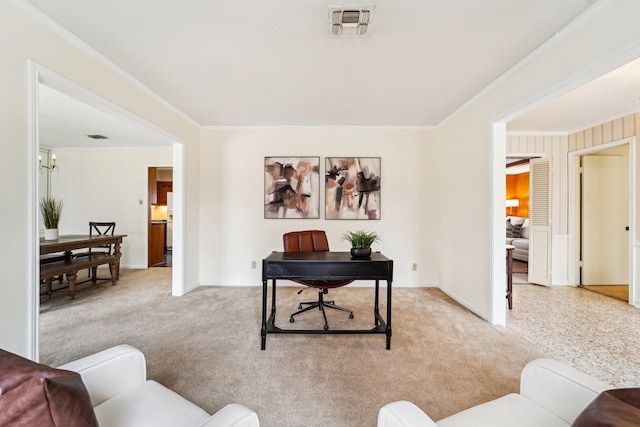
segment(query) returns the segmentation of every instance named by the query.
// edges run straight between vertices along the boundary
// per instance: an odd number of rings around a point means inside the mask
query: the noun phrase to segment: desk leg
[[[263,284],[262,307],[262,316],[261,339],[261,350],[265,350],[266,346],[266,338],[267,332],[266,321],[267,299],[267,280],[263,280]]]
[[[391,326],[392,300],[392,282],[387,280],[387,308],[386,331],[386,349],[390,351],[390,347],[392,332]]]
[[[374,325],[378,327],[379,321],[378,322],[379,311],[379,280],[375,280],[375,292],[374,313]]]
[[[276,280],[272,278],[272,292],[271,311],[271,317],[272,317],[274,322],[275,322],[276,304]]]

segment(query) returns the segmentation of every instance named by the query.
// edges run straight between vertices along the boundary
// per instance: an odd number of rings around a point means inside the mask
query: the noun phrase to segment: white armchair
[[[226,406],[211,416],[202,409],[174,392],[154,381],[146,380],[146,364],[144,354],[130,345],[119,345],[64,365],[59,368],[78,372],[89,393],[100,427],[141,426],[166,427],[185,426],[219,427],[223,426],[244,427],[259,427],[259,422],[256,413],[240,404],[233,403]]]
[[[419,408],[411,402],[401,401],[390,403],[380,409],[378,417],[378,427],[408,427],[412,426],[429,427],[561,427],[570,426],[582,411],[603,391],[612,388],[609,385],[575,369],[567,364],[551,359],[538,359],[528,363],[522,371],[521,377],[520,394],[513,393],[483,404],[468,409],[435,422]]]

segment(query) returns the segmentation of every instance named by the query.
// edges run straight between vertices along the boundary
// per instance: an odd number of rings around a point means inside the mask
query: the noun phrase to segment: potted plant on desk
[[[59,222],[62,210],[64,204],[62,200],[57,200],[54,198],[43,198],[40,203],[40,209],[45,227],[45,234],[44,236],[45,240],[57,240],[59,236],[58,229]]]
[[[374,242],[381,240],[375,232],[371,232],[360,230],[358,231],[349,231],[343,235],[343,239],[349,241],[351,244],[351,256],[355,259],[368,259],[372,253],[371,246]]]

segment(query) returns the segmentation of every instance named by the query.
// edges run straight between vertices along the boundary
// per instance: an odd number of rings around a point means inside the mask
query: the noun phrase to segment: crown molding
[[[506,134],[508,136],[566,136],[571,132],[565,131],[507,131]]]
[[[204,125],[200,127],[203,130],[284,130],[365,130],[388,131],[413,131],[436,130],[438,126],[377,126],[355,125],[275,125],[271,126],[267,125],[260,126],[244,125],[246,126]]]

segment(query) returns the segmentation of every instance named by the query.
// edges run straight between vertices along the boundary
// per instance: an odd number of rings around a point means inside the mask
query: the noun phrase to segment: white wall
[[[420,130],[296,129],[280,129],[212,130],[203,130],[201,150],[201,284],[256,285],[261,283],[261,260],[274,250],[282,251],[282,234],[289,231],[308,229],[321,229],[326,230],[331,250],[348,251],[350,246],[340,238],[347,230],[364,229],[376,231],[383,239],[373,247],[394,260],[394,286],[423,286],[437,284],[437,271],[435,267],[431,233],[433,225],[429,215],[433,208],[431,198],[424,192],[423,181],[433,161],[426,154],[429,149],[431,131]],[[264,160],[265,156],[320,156],[321,182],[324,182],[324,157],[354,156],[367,157],[381,157],[381,220],[324,220],[324,184],[321,185],[321,219],[264,219]],[[412,263],[418,263],[418,272],[411,271]],[[251,269],[251,261],[257,261],[257,269]]]
[[[144,88],[130,81],[109,64],[99,61],[100,56],[65,32],[51,29],[25,11],[30,9],[25,3],[0,0],[0,26],[2,33],[0,40],[0,58],[2,65],[0,92],[3,100],[0,104],[0,151],[4,159],[12,159],[0,171],[0,178],[5,184],[0,226],[0,234],[9,244],[0,246],[3,280],[0,302],[0,324],[12,326],[0,328],[0,348],[33,358],[37,356],[36,340],[37,264],[37,193],[36,176],[37,154],[32,143],[34,130],[32,119],[33,101],[32,89],[37,85],[33,77],[33,63],[38,64],[170,133],[185,143],[187,164],[186,187],[186,224],[198,224],[198,156],[199,128],[160,101]],[[197,226],[188,226],[186,234],[186,285],[196,283],[199,266]]]
[[[52,197],[61,198],[65,203],[59,229],[61,234],[87,234],[89,221],[116,221],[116,234],[126,234],[122,246],[121,268],[147,268],[147,251],[148,215],[149,204],[148,197],[148,166],[172,166],[172,146],[167,148],[110,150],[55,150],[58,167],[52,173]]]
[[[434,158],[439,160],[433,164],[433,173],[440,184],[434,191],[432,203],[438,210],[435,244],[437,263],[439,271],[438,282],[440,288],[455,299],[486,319],[490,318],[491,296],[490,286],[491,252],[491,183],[490,130],[488,117],[466,116],[437,132],[437,149]],[[504,213],[504,197],[505,189],[503,184],[502,208]],[[504,250],[504,235],[502,241]],[[502,163],[504,169],[504,155]]]

